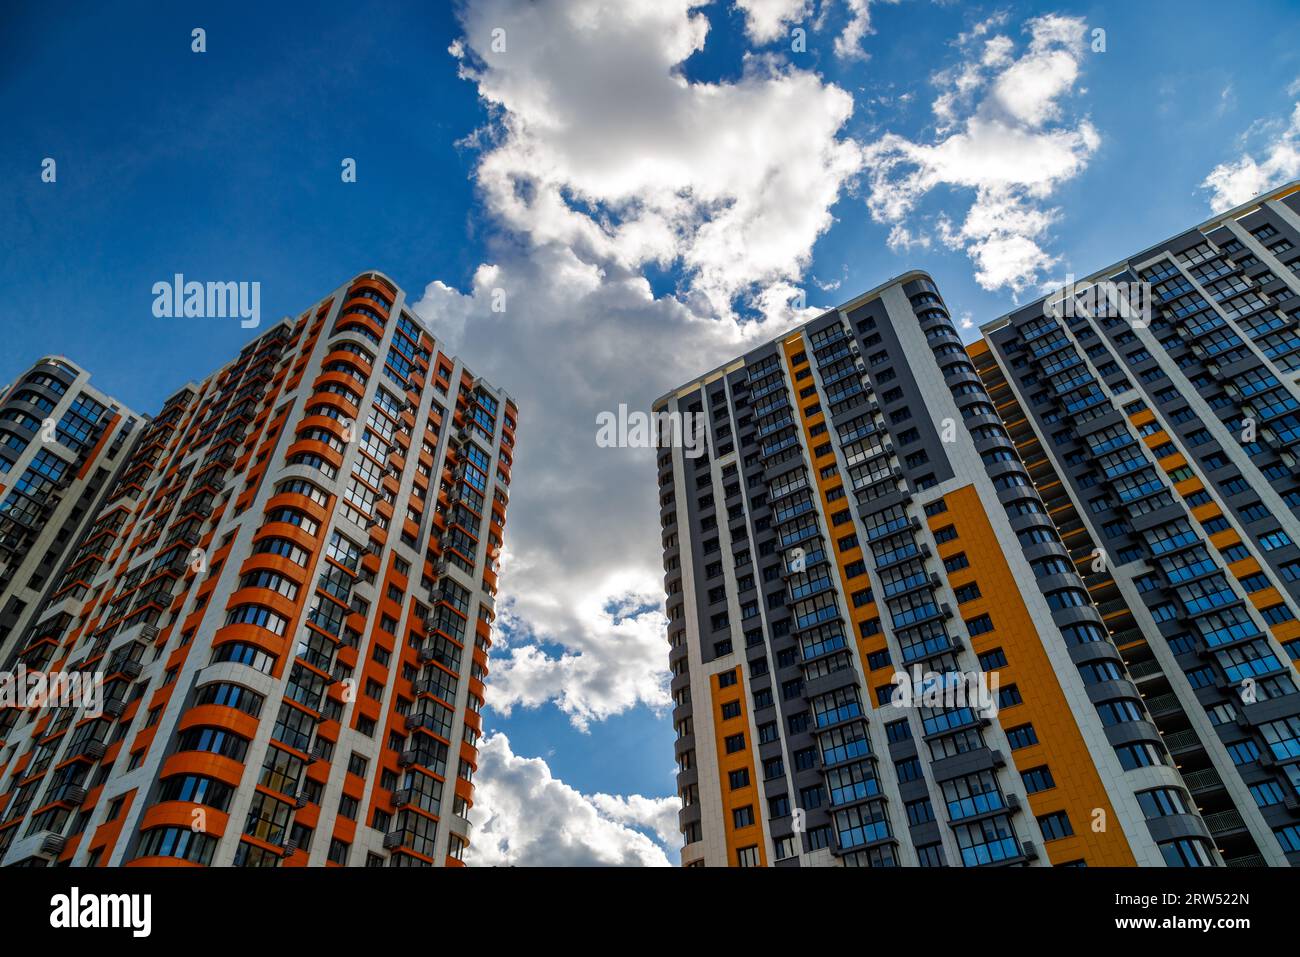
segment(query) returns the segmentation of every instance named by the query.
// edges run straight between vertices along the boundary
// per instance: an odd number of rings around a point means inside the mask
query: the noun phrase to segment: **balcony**
[[[1172,753],[1180,753],[1202,748],[1202,744],[1195,730],[1187,729],[1164,735],[1163,739],[1167,749]]]
[[[1246,826],[1239,812],[1235,809],[1204,815],[1204,820],[1211,834],[1217,838],[1227,834],[1237,833],[1245,830]]]
[[[1176,694],[1168,693],[1145,699],[1148,709],[1152,715],[1164,715],[1176,713],[1181,711],[1181,706]]]
[[[1184,782],[1193,794],[1216,790],[1224,787],[1223,781],[1217,771],[1212,768],[1202,770],[1182,775]]]
[[[1158,661],[1154,659],[1136,662],[1128,666],[1128,670],[1131,677],[1136,681],[1141,681],[1146,679],[1163,675],[1163,671]]]

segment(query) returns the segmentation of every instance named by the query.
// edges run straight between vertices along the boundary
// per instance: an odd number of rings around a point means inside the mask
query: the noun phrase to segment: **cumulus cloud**
[[[643,412],[690,370],[706,371],[782,329],[783,325],[704,320],[671,295],[656,298],[644,276],[581,261],[573,250],[552,243],[479,270],[477,278],[491,277],[464,294],[432,282],[412,309],[441,337],[457,334],[460,351],[471,358],[475,372],[508,388],[521,407],[501,580],[497,637],[491,660],[488,706],[504,713],[554,702],[578,729],[640,705],[660,709],[668,705],[666,626],[654,450],[596,447],[597,414],[624,405]],[[493,312],[493,293],[504,292],[505,312]]]
[[[873,32],[871,16],[872,3],[887,2],[898,2],[898,0],[845,0],[848,10],[848,21],[834,43],[834,49],[837,56],[847,59],[867,59],[867,53],[863,45],[864,39]]]
[[[506,735],[499,733],[486,736],[480,744],[480,765],[473,812],[474,831],[465,862],[475,866],[670,866],[669,854],[681,849],[677,823],[679,798],[618,797],[605,794],[585,795],[553,776],[545,760],[515,755]]]
[[[1288,121],[1280,121],[1263,124],[1255,135],[1266,140],[1257,156],[1245,150],[1237,159],[1217,165],[1206,177],[1200,186],[1210,192],[1210,204],[1213,212],[1221,212],[1246,202],[1256,196],[1300,175],[1300,103],[1297,103]]]
[[[932,77],[940,92],[932,107],[936,120],[935,139],[923,143],[889,132],[867,148],[868,207],[874,220],[891,225],[890,246],[902,250],[924,241],[929,234],[910,224],[922,199],[938,188],[974,190],[974,200],[960,223],[945,214],[932,218],[933,233],[948,247],[965,251],[976,265],[976,281],[989,291],[1006,287],[1017,293],[1035,283],[1039,275],[1058,260],[1042,247],[1059,211],[1044,204],[1060,185],[1081,173],[1100,144],[1100,135],[1088,119],[1068,120],[1062,102],[1074,91],[1085,52],[1085,25],[1082,19],[1052,15],[1032,19],[1024,25],[1029,40],[1020,51],[1012,39],[999,31],[1005,17],[988,19],[957,39],[961,61]]]
[[[553,702],[580,728],[639,706],[662,709],[668,705],[663,579],[653,450],[597,448],[596,415],[626,406],[644,412],[667,390],[816,314],[796,288],[817,237],[831,225],[830,208],[862,163],[860,147],[838,134],[853,107],[849,94],[793,67],[757,60],[732,83],[692,83],[680,73],[681,62],[704,43],[708,24],[692,0],[579,0],[569,3],[482,0],[462,9],[464,36],[450,51],[491,110],[491,123],[467,142],[479,152],[475,175],[486,216],[494,228],[493,261],[479,267],[466,291],[432,281],[413,309],[484,376],[511,392],[521,408],[488,706],[506,713]],[[655,291],[645,276],[653,268],[680,280],[674,289]]]
[[[746,33],[756,43],[768,43],[788,35],[790,28],[811,15],[811,0],[735,0],[735,6],[744,12]]]
[[[872,5],[882,3],[896,3],[900,0],[843,0],[842,8],[830,0],[823,0],[814,19],[812,0],[734,0],[734,5],[744,13],[746,34],[754,42],[764,44],[788,37],[793,26],[807,22],[812,30],[821,31],[832,8],[838,8],[844,17],[843,27],[833,41],[833,51],[838,58],[849,60],[865,60],[869,57],[863,41],[875,32],[872,23]]]
[[[686,275],[685,294],[713,316],[731,317],[737,297],[756,295],[772,283],[797,279],[810,260],[813,242],[832,224],[829,209],[862,161],[857,144],[836,136],[853,111],[849,93],[771,57],[748,57],[743,76],[734,82],[689,82],[680,65],[703,46],[709,28],[699,0],[575,0],[565,3],[482,0],[464,9],[465,42],[453,47],[464,75],[495,110],[494,145],[482,157],[476,176],[488,204],[504,225],[538,244],[559,242],[586,257],[627,268],[680,267]]]
[[[735,6],[745,14],[746,34],[756,43],[769,43],[789,35],[791,28],[808,20],[813,14],[812,0],[734,0]],[[844,23],[833,44],[834,53],[838,58],[850,60],[867,60],[868,54],[864,45],[864,40],[875,32],[872,25],[872,5],[882,3],[896,3],[900,0],[843,0]],[[813,30],[821,30],[833,5],[832,0],[822,0],[817,16],[809,22]]]

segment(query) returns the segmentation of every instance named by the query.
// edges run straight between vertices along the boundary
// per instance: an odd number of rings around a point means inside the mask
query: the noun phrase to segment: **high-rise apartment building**
[[[1300,183],[1262,196],[1080,281],[1049,303],[1034,302],[988,325],[971,354],[1127,665],[1128,679],[1136,684],[1223,858],[1231,865],[1300,864],[1300,704],[1294,664],[1300,653],[1300,386]],[[1122,309],[1146,299],[1146,310]]]
[[[688,443],[675,443],[658,454],[673,699],[685,865],[1218,865],[1223,860],[1113,639],[1104,608],[1096,606],[931,278],[913,271],[666,395],[654,407],[694,436],[695,415],[702,420],[708,453],[693,458]]]
[[[101,498],[127,457],[123,450],[138,434],[139,416],[91,386],[89,375],[65,357],[43,357],[0,393],[0,665],[9,661],[14,645],[49,591],[63,561],[94,513]]]
[[[104,675],[106,700],[101,713],[46,707],[0,713],[0,858],[5,864],[302,866],[307,865],[416,866],[459,864],[467,843],[497,572],[508,496],[517,412],[514,402],[446,353],[409,310],[405,294],[383,275],[366,272],[299,316],[276,325],[213,375],[174,394],[145,429],[128,462],[17,648],[17,664]]]

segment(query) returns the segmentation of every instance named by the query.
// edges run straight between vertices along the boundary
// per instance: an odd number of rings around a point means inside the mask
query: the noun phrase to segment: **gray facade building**
[[[1222,863],[1150,716],[929,276],[912,271],[663,396],[657,414],[701,417],[708,454],[692,459],[680,444],[660,450],[658,468],[681,818],[686,866],[941,866]],[[899,694],[916,668],[925,690],[952,688],[951,695]],[[1147,819],[1152,804],[1171,808],[1159,821]]]
[[[1227,864],[1300,864],[1300,703],[1294,667],[1300,655],[1300,454],[1300,184],[1289,184],[1093,274],[1051,301],[1031,303],[983,327],[984,341],[971,348],[981,375],[1075,558]],[[1139,290],[1150,307],[1139,312],[1119,305],[1130,290]]]

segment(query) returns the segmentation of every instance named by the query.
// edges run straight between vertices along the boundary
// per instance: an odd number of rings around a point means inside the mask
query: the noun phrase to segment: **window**
[[[1049,768],[1044,765],[1025,770],[1021,776],[1027,793],[1031,794],[1055,788],[1055,783]]]
[[[350,844],[339,838],[333,838],[329,846],[328,857],[329,862],[340,865],[346,865],[350,850]]]
[[[1011,728],[1007,732],[1007,737],[1012,750],[1020,749],[1038,743],[1036,732],[1031,722]]]
[[[1062,839],[1073,834],[1072,826],[1065,811],[1059,811],[1037,817],[1037,820],[1045,842]]]
[[[1159,844],[1158,847],[1167,865],[1171,867],[1209,867],[1214,866],[1213,858],[1205,842],[1194,837]]]
[[[965,568],[969,567],[969,560],[964,552],[959,552],[945,559],[943,563],[946,571],[950,573]]]

